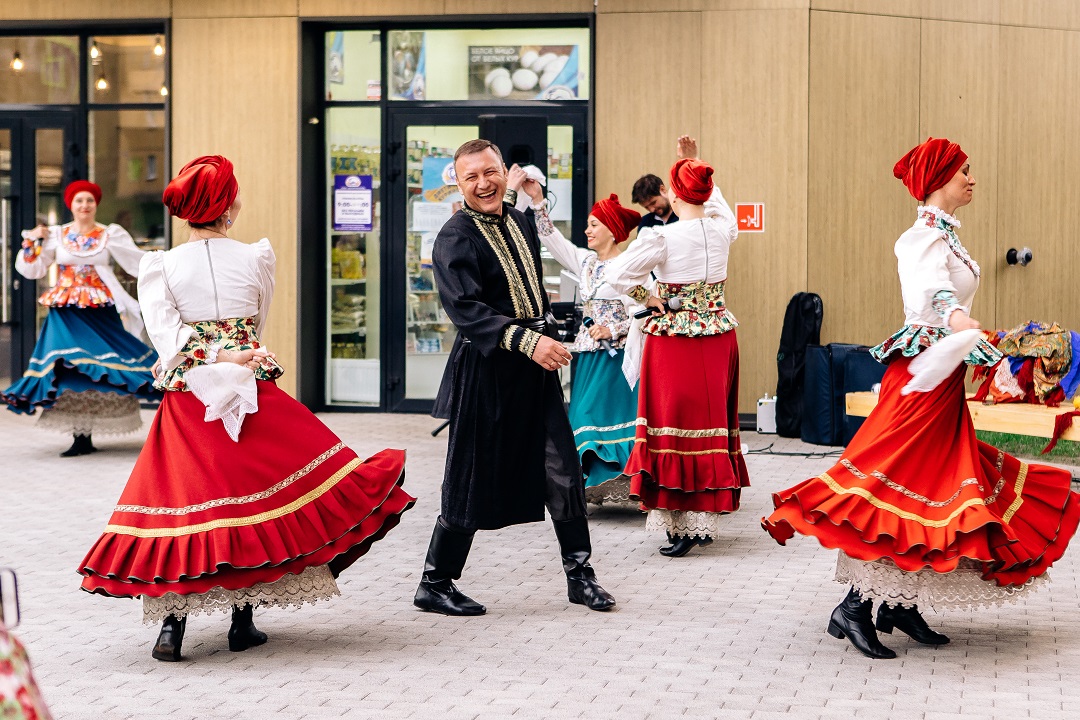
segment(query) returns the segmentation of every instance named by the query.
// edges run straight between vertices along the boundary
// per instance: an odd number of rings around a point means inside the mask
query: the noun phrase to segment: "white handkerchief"
[[[254,372],[245,366],[227,362],[222,362],[194,367],[184,373],[184,378],[190,391],[206,406],[204,421],[209,422],[221,420],[229,437],[237,442],[245,415],[258,412],[257,387]]]
[[[901,395],[907,395],[913,392],[927,392],[933,390],[952,374],[974,348],[983,335],[980,329],[971,329],[952,334],[940,340],[929,348],[920,352],[907,368],[913,377],[901,390]]]

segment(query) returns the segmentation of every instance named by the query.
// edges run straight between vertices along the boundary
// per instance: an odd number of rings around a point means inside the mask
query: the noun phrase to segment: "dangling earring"
[[[225,217],[227,218],[225,222],[227,229],[229,226],[230,228],[233,223],[232,219],[230,218],[228,212]]]

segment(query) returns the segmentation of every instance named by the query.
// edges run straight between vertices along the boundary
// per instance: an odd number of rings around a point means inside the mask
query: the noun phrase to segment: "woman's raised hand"
[[[507,176],[507,189],[517,191],[521,189],[527,178],[525,171],[516,163],[509,168]]]
[[[688,135],[683,135],[678,138],[676,152],[677,159],[694,158],[698,158],[698,147],[696,139]]]
[[[538,206],[543,199],[543,192],[542,187],[539,182],[530,178],[526,178],[522,187],[523,191],[529,196],[532,201],[532,205]]]

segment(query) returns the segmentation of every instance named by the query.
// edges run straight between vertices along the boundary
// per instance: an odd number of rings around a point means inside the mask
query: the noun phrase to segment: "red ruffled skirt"
[[[977,439],[964,396],[964,365],[932,392],[899,394],[911,376],[907,369],[912,358],[898,358],[889,365],[882,383],[879,402],[846,449],[840,462],[824,473],[772,496],[776,510],[761,524],[782,545],[797,532],[817,538],[826,547],[838,549],[858,560],[874,561],[889,557],[902,571],[929,569],[943,574],[955,570],[963,557],[983,563],[982,579],[1002,585],[1021,585],[1042,573],[1062,555],[1080,520],[1080,495],[1071,491],[1068,471],[1023,462]]]
[[[190,392],[166,392],[138,460],[106,529],[79,566],[84,591],[122,597],[204,593],[214,588],[238,590],[279,580],[289,573],[300,575],[306,568],[327,565],[336,576],[399,522],[400,515],[416,501],[400,487],[404,477],[405,451],[385,450],[363,461],[301,404],[270,382],[258,381],[259,411],[246,417],[237,443],[229,438],[221,421],[204,422],[204,405]]]
[[[717,335],[693,337],[649,335],[644,345],[638,400],[638,422],[633,449],[624,470],[631,478],[630,494],[646,510],[656,509],[723,513],[738,510],[741,488],[750,485],[741,449],[738,414],[739,354],[734,330]]]

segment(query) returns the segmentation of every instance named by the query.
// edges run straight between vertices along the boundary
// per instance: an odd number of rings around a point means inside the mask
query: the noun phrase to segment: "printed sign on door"
[[[737,222],[737,227],[740,232],[764,232],[764,203],[737,203],[735,211]]]

